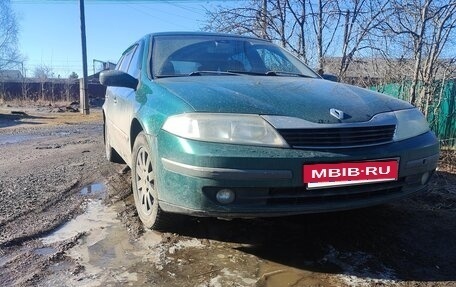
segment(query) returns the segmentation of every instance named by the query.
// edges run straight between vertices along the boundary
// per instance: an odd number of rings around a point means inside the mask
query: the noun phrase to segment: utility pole
[[[88,88],[87,76],[88,78],[87,65],[87,59],[86,40],[85,21],[85,17],[84,0],[80,0],[80,10],[81,32],[82,55],[83,67],[83,77],[80,81],[80,106],[82,115],[87,115],[90,113],[89,108],[88,94],[87,92]]]

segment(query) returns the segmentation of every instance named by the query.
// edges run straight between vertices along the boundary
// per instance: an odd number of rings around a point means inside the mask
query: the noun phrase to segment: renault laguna
[[[132,189],[139,217],[147,228],[159,229],[170,223],[174,214],[228,218],[245,218],[327,212],[360,208],[386,203],[424,191],[437,165],[439,154],[438,141],[420,111],[408,103],[370,90],[324,79],[285,50],[265,40],[249,37],[211,33],[183,32],[149,34],[129,47],[122,55],[115,70],[101,72],[100,82],[108,87],[103,108],[106,157],[112,162],[123,162],[131,167]]]

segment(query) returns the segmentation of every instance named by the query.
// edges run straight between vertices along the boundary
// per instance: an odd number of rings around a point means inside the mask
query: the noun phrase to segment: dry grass
[[[90,115],[83,115],[79,112],[69,112],[65,109],[69,104],[69,102],[60,102],[51,104],[34,104],[24,103],[20,105],[9,102],[7,105],[0,106],[0,127],[3,126],[3,129],[14,129],[18,127],[40,127],[67,124],[71,124],[95,122],[102,122],[102,113],[100,109],[90,109]],[[14,120],[15,124],[13,125],[8,124],[2,125],[1,121],[11,121]],[[12,115],[12,112],[19,112],[24,114],[16,114],[13,119],[6,115]],[[2,113],[5,117],[1,117]]]
[[[12,100],[6,100],[1,97],[0,98],[0,106],[24,107],[33,107],[54,106],[63,106],[68,105],[72,102],[71,101],[63,100],[49,100],[41,99],[33,100],[21,98],[17,98]]]
[[[456,148],[451,148],[445,147],[447,148],[442,148],[440,156],[439,166],[439,170],[451,173],[456,174]]]

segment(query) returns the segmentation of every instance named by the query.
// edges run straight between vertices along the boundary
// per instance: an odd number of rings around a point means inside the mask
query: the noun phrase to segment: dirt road
[[[54,109],[45,107],[36,109],[0,108],[0,286],[373,286],[456,286],[456,174],[446,166],[435,176],[428,193],[393,204],[349,212],[268,219],[223,221],[203,218],[185,218],[172,229],[162,233],[143,229],[136,214],[129,185],[130,175],[123,165],[111,164],[104,159],[101,113],[96,109],[87,117],[72,113],[53,113]],[[11,111],[24,111],[25,114],[11,114]]]

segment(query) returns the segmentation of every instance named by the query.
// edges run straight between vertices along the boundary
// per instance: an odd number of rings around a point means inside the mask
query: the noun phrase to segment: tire
[[[143,132],[140,132],[136,138],[133,149],[133,159],[131,165],[132,171],[131,175],[132,179],[132,186],[135,203],[139,218],[147,228],[160,230],[170,225],[169,219],[170,215],[162,211],[159,205],[158,196],[158,189],[156,184],[155,161],[151,149]]]
[[[124,164],[125,162],[117,152],[110,144],[110,141],[108,129],[106,122],[105,120],[104,125],[104,135],[105,151],[106,157],[109,162]]]

